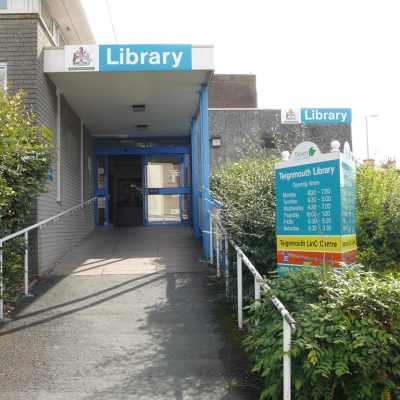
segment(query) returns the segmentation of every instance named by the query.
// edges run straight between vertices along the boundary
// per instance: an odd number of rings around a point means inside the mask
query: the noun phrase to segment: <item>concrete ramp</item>
[[[54,275],[120,275],[180,272],[203,272],[206,265],[201,261],[202,253],[201,241],[193,239],[193,232],[191,227],[145,227],[123,228],[118,227],[93,231],[89,236],[84,239],[80,245],[71,250],[53,272]]]
[[[53,275],[35,285],[31,290],[35,297],[26,300],[10,322],[0,325],[0,400],[254,400],[259,397],[259,391],[247,384],[245,357],[237,343],[232,343],[221,323],[222,314],[213,301],[216,295],[208,277],[210,267],[199,261],[201,254],[200,242],[195,241],[189,228],[125,228],[96,231],[85,240],[64,259]],[[231,320],[230,310],[226,318]]]

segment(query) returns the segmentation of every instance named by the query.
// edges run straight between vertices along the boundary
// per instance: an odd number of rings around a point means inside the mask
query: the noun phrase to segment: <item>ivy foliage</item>
[[[359,262],[371,269],[379,271],[386,270],[397,270],[400,264],[400,176],[398,172],[394,167],[382,168],[376,168],[370,164],[365,164],[357,168],[357,233],[358,255]]]
[[[38,194],[42,191],[43,185],[47,177],[47,173],[52,161],[53,150],[52,145],[41,140],[38,127],[36,123],[34,114],[24,106],[25,95],[21,90],[12,95],[7,91],[0,91],[0,236],[3,237],[22,228],[28,223],[35,205]],[[4,280],[6,288],[5,298],[9,300],[13,295],[13,290],[17,284],[21,282],[20,276],[22,271],[21,254],[25,246],[23,239],[14,239],[3,244]]]
[[[396,399],[400,392],[400,282],[392,277],[379,277],[374,273],[357,269],[347,270],[340,274],[327,270],[305,267],[301,270],[287,273],[284,279],[277,279],[270,283],[274,292],[283,302],[291,312],[297,323],[297,328],[293,333],[292,349],[290,353],[292,358],[292,385],[293,397],[298,400],[361,399]],[[261,399],[282,399],[282,359],[283,355],[282,318],[268,299],[264,298],[261,304],[252,306],[249,322],[251,329],[244,343],[246,349],[254,363],[254,371],[260,373],[264,380],[265,386]],[[259,324],[255,325],[257,319]]]

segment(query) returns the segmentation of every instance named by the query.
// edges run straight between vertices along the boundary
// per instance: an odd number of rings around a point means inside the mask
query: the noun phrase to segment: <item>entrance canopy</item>
[[[89,130],[93,136],[127,136],[132,137],[189,136],[191,132],[191,120],[198,115],[201,87],[209,84],[213,71],[213,46],[165,45],[77,45],[67,46],[63,49],[46,49],[44,53],[44,70]],[[134,111],[134,106],[144,106],[144,111]]]

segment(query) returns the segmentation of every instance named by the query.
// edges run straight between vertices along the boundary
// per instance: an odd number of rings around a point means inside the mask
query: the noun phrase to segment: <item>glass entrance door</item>
[[[178,155],[150,155],[146,156],[145,165],[145,220],[146,224],[190,224],[190,195],[191,191],[189,154],[180,154]]]

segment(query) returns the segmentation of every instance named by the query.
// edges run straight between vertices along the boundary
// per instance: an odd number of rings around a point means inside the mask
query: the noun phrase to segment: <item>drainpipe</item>
[[[84,165],[83,160],[84,155],[83,153],[84,147],[83,143],[84,125],[82,121],[80,121],[80,163],[81,183],[81,203],[85,202],[84,201],[84,173],[83,169]]]
[[[58,88],[56,92],[57,100],[57,104],[56,127],[56,151],[57,157],[56,164],[57,175],[56,192],[57,190],[56,196],[56,200],[59,204],[61,201],[61,150],[60,152],[61,144],[61,93]]]

